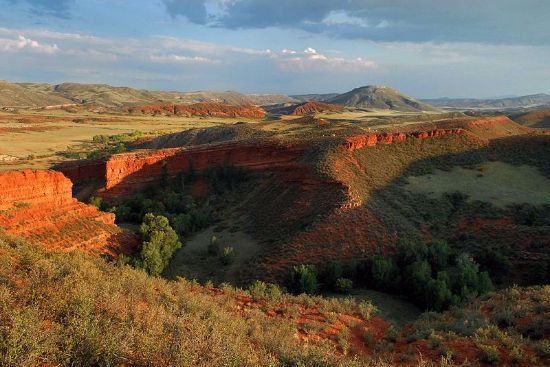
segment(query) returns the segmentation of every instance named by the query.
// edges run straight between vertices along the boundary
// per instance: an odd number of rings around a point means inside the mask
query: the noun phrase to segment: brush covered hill
[[[167,103],[186,104],[202,102],[216,102],[237,105],[264,105],[289,102],[295,102],[293,98],[284,95],[254,94],[249,95],[231,91],[220,92],[208,91],[186,92],[164,91],[155,91],[125,87],[117,87],[105,84],[94,84],[64,83],[55,85],[40,83],[7,83],[12,88],[16,88],[20,94],[24,92],[30,95],[36,94],[52,99],[43,101],[37,100],[33,103],[21,104],[25,106],[37,107],[67,103],[83,104],[110,107],[141,104],[152,104]],[[8,98],[9,94],[8,90],[0,94],[0,98]],[[0,106],[8,105],[1,102]]]
[[[0,81],[0,107],[36,107],[52,105],[61,105],[74,103],[73,101],[64,97],[43,91],[39,89],[33,90],[17,84],[4,81]]]
[[[307,366],[389,367],[394,366],[439,366],[442,356],[446,361],[445,366],[460,366],[466,361],[489,365],[544,366],[549,362],[549,331],[547,325],[550,287],[512,288],[489,295],[470,304],[442,314],[429,313],[416,322],[400,330],[376,314],[376,309],[367,303],[359,304],[350,299],[287,295],[274,286],[256,282],[245,291],[227,285],[217,288],[182,279],[171,281],[149,276],[144,272],[79,253],[50,253],[18,239],[0,234],[0,343],[0,364],[4,366],[107,366]]]
[[[544,109],[540,110],[513,114],[509,117],[516,122],[524,126],[535,128],[550,128],[550,109]]]
[[[158,114],[169,115],[196,116],[209,117],[230,117],[235,118],[239,117],[260,119],[265,117],[266,113],[262,108],[251,105],[232,105],[224,103],[214,102],[201,102],[188,105],[181,104],[175,105],[170,104],[152,105],[141,105],[124,108],[123,110],[130,113],[137,113],[154,115]]]
[[[416,100],[403,94],[396,90],[385,86],[363,86],[365,87],[356,88],[351,91],[326,99],[323,102],[364,109],[386,109],[405,112],[436,111],[438,109],[426,103],[424,103]]]

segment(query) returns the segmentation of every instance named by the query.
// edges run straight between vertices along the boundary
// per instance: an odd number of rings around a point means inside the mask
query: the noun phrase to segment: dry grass
[[[14,114],[0,113],[0,154],[18,157],[20,161],[12,162],[0,162],[0,170],[23,169],[23,168],[46,169],[63,160],[58,153],[90,141],[96,135],[113,135],[141,131],[145,133],[167,133],[200,127],[208,127],[244,121],[254,122],[253,120],[226,118],[189,118],[183,117],[112,115],[83,111],[76,113],[71,113],[61,110],[50,111],[26,111],[21,114]],[[10,128],[10,132],[1,133],[1,128]],[[26,159],[32,154],[32,159]],[[36,127],[41,129],[32,129]]]

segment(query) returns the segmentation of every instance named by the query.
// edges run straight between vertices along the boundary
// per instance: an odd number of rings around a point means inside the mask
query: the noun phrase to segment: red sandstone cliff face
[[[396,133],[374,134],[358,135],[347,138],[347,150],[353,150],[374,146],[378,144],[391,144],[394,142],[404,141],[409,138],[425,139],[431,137],[438,137],[448,135],[460,135],[466,133],[462,128],[455,128],[453,129],[439,129],[407,133],[398,132]]]
[[[72,196],[72,182],[60,172],[24,170],[0,173],[0,227],[5,229],[7,233],[24,237],[49,249],[65,251],[79,249],[89,252],[95,252],[115,254],[121,251],[127,252],[135,243],[135,239],[114,225],[114,214],[101,212],[94,207],[77,201]]]
[[[104,160],[91,160],[85,161],[79,160],[81,161],[68,162],[60,164],[55,167],[55,170],[61,172],[74,183],[77,183],[90,180],[95,180],[103,182],[105,181],[106,164]]]
[[[134,106],[125,109],[126,112],[148,114],[164,114],[173,115],[194,116],[217,117],[231,117],[236,118],[240,117],[247,118],[263,118],[266,116],[266,112],[262,108],[255,106],[237,106],[220,103],[210,102],[202,102],[188,105],[174,105],[170,104],[156,105]]]
[[[307,148],[307,144],[285,144],[275,141],[260,141],[251,143],[233,142],[205,145],[188,148],[172,148],[153,151],[143,151],[114,155],[106,163],[106,184],[103,196],[113,198],[119,195],[124,195],[152,183],[158,182],[162,174],[164,164],[170,175],[175,175],[181,172],[187,172],[192,168],[197,171],[202,171],[211,167],[229,165],[246,168],[252,170],[272,170],[276,169],[290,171],[297,169],[307,169],[305,165],[298,162],[299,158],[303,155]]]
[[[315,101],[311,101],[300,105],[295,108],[291,115],[296,115],[300,116],[312,113],[325,112],[340,112],[344,110],[342,106],[330,104]]]

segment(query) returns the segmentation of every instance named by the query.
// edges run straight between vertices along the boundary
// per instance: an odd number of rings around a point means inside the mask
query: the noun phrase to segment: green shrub
[[[227,247],[224,247],[220,256],[220,259],[223,265],[228,265],[232,263],[233,263],[235,255],[234,248],[230,246],[225,246]]]
[[[345,278],[338,278],[336,281],[335,286],[335,290],[341,293],[349,293],[353,288],[353,284],[352,280]]]
[[[500,361],[500,353],[497,347],[495,346],[482,344],[477,347],[480,349],[480,357],[481,361],[492,364],[498,364]]]
[[[535,346],[535,349],[538,355],[542,358],[550,358],[550,340],[546,339],[542,339],[544,340],[540,340]]]
[[[167,218],[162,216],[149,213],[145,215],[144,220],[139,229],[140,235],[142,242],[141,247],[134,262],[137,266],[142,268],[152,275],[159,275],[168,264],[174,252],[182,246],[177,234],[170,226]]]
[[[523,362],[524,358],[523,352],[521,348],[517,346],[514,346],[510,352],[510,358],[513,363],[519,363]]]
[[[221,246],[220,242],[216,236],[212,236],[211,238],[208,246],[207,249],[208,254],[212,256],[219,256],[221,253]]]
[[[91,197],[88,202],[89,204],[94,206],[100,210],[104,211],[108,210],[108,206],[103,200],[103,198],[99,197]]]
[[[312,294],[316,293],[317,289],[317,277],[315,267],[312,265],[299,265],[295,266],[291,269],[289,283],[289,289],[294,293],[299,294],[304,293],[308,294]]]
[[[249,294],[256,300],[263,298],[273,301],[278,301],[282,296],[282,292],[279,286],[275,284],[270,283],[266,283],[262,281],[257,280],[249,286],[248,289]]]
[[[397,289],[400,281],[399,270],[392,257],[385,257],[378,255],[370,259],[370,281],[373,286],[378,289],[392,291]]]

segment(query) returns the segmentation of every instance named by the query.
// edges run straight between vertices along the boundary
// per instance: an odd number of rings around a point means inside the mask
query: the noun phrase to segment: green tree
[[[164,270],[175,251],[182,246],[177,234],[171,227],[167,218],[160,215],[155,215],[151,213],[147,213],[144,218],[139,230],[142,241],[141,249],[138,256],[137,263],[140,267],[144,268],[150,275],[158,275]]]
[[[452,294],[445,281],[440,279],[430,279],[426,286],[426,306],[437,311],[441,311],[448,308],[451,304],[453,299]]]
[[[406,267],[404,274],[404,283],[406,284],[408,293],[414,297],[415,299],[422,300],[426,299],[428,291],[426,287],[428,283],[432,280],[432,272],[430,264],[425,260],[418,260]]]
[[[418,260],[426,260],[428,253],[428,249],[426,244],[412,240],[401,239],[397,244],[396,254],[394,255],[395,261],[400,268],[404,268],[404,267],[413,263]]]
[[[450,254],[450,249],[446,241],[436,240],[428,244],[427,249],[427,258],[434,272],[438,272],[447,268]]]
[[[291,271],[289,283],[289,287],[292,292],[300,294],[303,293],[310,294],[314,294],[317,289],[317,279],[315,267],[312,265],[299,265],[293,267]]]
[[[371,277],[370,281],[374,287],[383,290],[396,290],[401,280],[401,279],[399,270],[392,257],[385,257],[378,255],[371,258],[370,265],[370,272]]]

